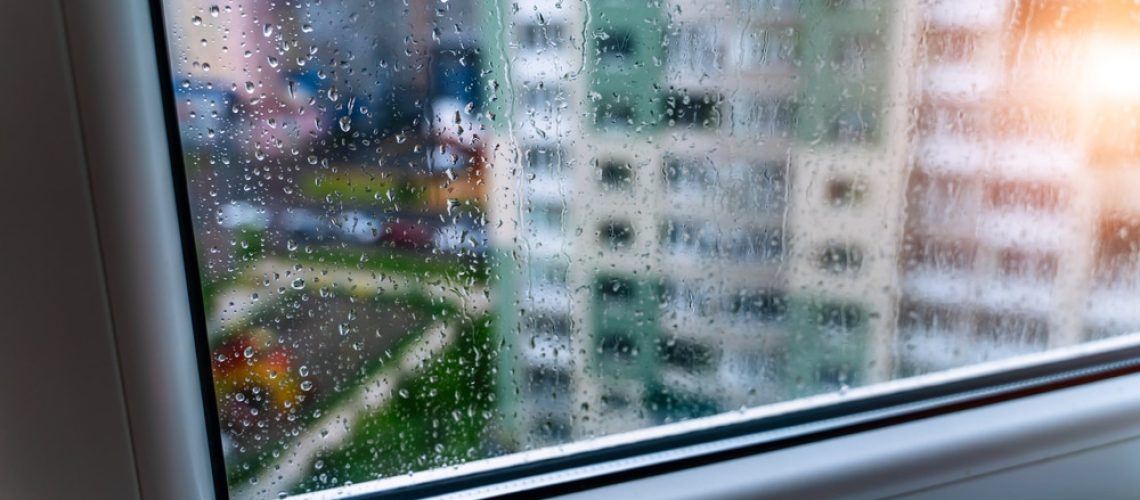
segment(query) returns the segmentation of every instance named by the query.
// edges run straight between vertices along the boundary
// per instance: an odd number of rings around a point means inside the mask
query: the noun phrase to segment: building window
[[[612,249],[618,249],[625,248],[632,244],[635,236],[633,227],[629,222],[616,220],[603,223],[600,230],[600,238]]]
[[[598,128],[604,130],[618,131],[628,129],[635,126],[635,109],[633,104],[629,102],[629,98],[624,96],[617,96],[603,100],[595,106],[595,123]]]
[[[600,60],[603,61],[613,60],[622,61],[633,55],[637,48],[636,43],[636,38],[633,32],[625,29],[613,28],[601,32],[596,35],[596,49]]]
[[[604,278],[598,280],[597,289],[600,297],[605,300],[617,300],[624,301],[632,299],[636,291],[636,284],[627,279],[619,278]]]
[[[664,161],[664,174],[666,186],[675,191],[684,191],[701,192],[715,187],[712,173],[714,168],[707,162],[687,157],[675,157],[669,156]]]
[[[815,322],[827,332],[847,334],[863,325],[864,317],[864,312],[861,306],[854,304],[832,303],[824,303],[817,308]]]
[[[710,347],[691,340],[671,338],[659,341],[659,355],[664,363],[683,370],[697,372],[707,371],[713,367],[714,361],[714,351]]]
[[[697,24],[681,24],[671,35],[668,41],[668,58],[670,70],[676,72],[679,77],[699,78],[703,75],[714,75],[721,71],[724,51],[716,32],[712,26]]]
[[[727,311],[735,316],[758,322],[774,322],[783,320],[787,312],[787,301],[782,293],[771,291],[742,290],[731,296],[727,304]]]
[[[858,272],[862,268],[863,260],[863,251],[859,246],[850,244],[833,244],[827,246],[819,252],[818,262],[820,269],[833,274],[849,274]]]
[[[569,157],[562,148],[558,146],[534,145],[524,149],[523,155],[524,163],[524,171],[534,175],[548,175],[560,172],[564,163]]]
[[[559,235],[563,232],[564,221],[566,216],[564,208],[560,203],[540,203],[533,205],[528,216],[528,226],[533,234],[540,236],[548,236]]]
[[[745,68],[760,70],[768,69],[777,70],[789,70],[795,64],[797,52],[797,33],[794,27],[763,27],[753,29],[747,33],[747,40],[741,45],[740,62]]]
[[[617,160],[607,160],[599,162],[598,171],[599,181],[603,187],[610,189],[619,190],[629,189],[632,185],[633,181],[634,172],[631,164]]]
[[[1026,280],[1043,283],[1051,283],[1057,272],[1058,261],[1056,256],[1050,253],[1029,251],[1018,249],[1005,249],[998,252],[998,262],[1000,277],[1006,280]]]
[[[791,99],[762,97],[737,97],[734,102],[732,113],[733,128],[740,132],[762,138],[789,138],[794,123],[796,111],[796,105]]]
[[[518,26],[518,39],[520,48],[531,50],[556,49],[561,48],[565,40],[565,26],[560,23],[529,23]]]
[[[664,99],[665,106],[664,114],[670,126],[689,128],[715,128],[719,126],[721,115],[719,108],[720,98],[712,95],[696,95],[684,93],[675,93]]]
[[[1058,186],[1045,183],[1033,182],[1005,181],[994,181],[986,184],[985,201],[993,209],[1054,211],[1062,208],[1064,201],[1064,195],[1062,189]]]
[[[833,207],[842,208],[851,208],[856,207],[862,204],[866,196],[867,188],[866,184],[858,180],[843,178],[829,180],[826,185],[826,194],[828,203]]]

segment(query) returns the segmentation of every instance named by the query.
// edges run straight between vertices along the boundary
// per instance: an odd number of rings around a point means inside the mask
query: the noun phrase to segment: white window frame
[[[0,84],[14,107],[0,117],[6,130],[32,129],[62,137],[54,154],[71,156],[33,174],[44,183],[80,178],[86,191],[70,192],[89,203],[60,203],[52,210],[77,219],[76,226],[91,236],[68,249],[95,278],[82,288],[49,292],[74,302],[64,314],[102,308],[104,319],[80,331],[46,330],[24,340],[57,367],[84,366],[84,373],[45,373],[36,378],[0,377],[0,391],[29,398],[0,416],[0,461],[18,466],[0,473],[0,491],[48,497],[100,496],[162,498],[205,498],[225,495],[218,440],[210,438],[213,418],[203,395],[202,351],[192,340],[205,329],[191,307],[197,276],[184,262],[186,221],[179,227],[180,180],[166,166],[178,160],[167,145],[173,107],[163,103],[172,82],[156,51],[154,30],[162,26],[149,15],[157,0],[61,0],[57,2],[16,2],[6,12],[12,28],[0,30],[0,41],[15,47],[13,67],[40,70],[59,78],[49,85],[36,78],[5,78]],[[1051,498],[1091,491],[1126,496],[1140,487],[1136,474],[1112,474],[1110,458],[1140,454],[1140,336],[1132,335],[999,362],[861,388],[543,450],[322,492],[314,497],[372,492],[382,485],[417,494],[459,493],[475,497],[511,493],[578,493],[596,496],[708,497],[728,494],[803,497],[821,496],[952,495],[954,491],[990,491],[1004,480]],[[59,245],[69,243],[62,231],[39,240],[15,242],[32,250],[23,265],[48,277],[57,271]],[[0,197],[0,217],[14,228],[34,210],[54,206],[31,189]],[[28,332],[43,324],[42,311],[5,309],[6,328]],[[0,149],[3,165],[34,165],[44,152],[5,144]],[[67,430],[34,421],[38,413],[79,415]],[[25,349],[2,349],[0,365],[24,363]],[[809,410],[832,416],[794,423],[784,417]],[[43,456],[44,450],[55,451],[50,468],[28,459]],[[708,424],[751,432],[707,433]],[[1016,481],[1024,471],[1037,471],[1033,484]],[[1077,475],[1092,464],[1106,464],[1098,474]],[[1056,472],[1055,463],[1075,467]],[[655,450],[650,443],[674,443]]]

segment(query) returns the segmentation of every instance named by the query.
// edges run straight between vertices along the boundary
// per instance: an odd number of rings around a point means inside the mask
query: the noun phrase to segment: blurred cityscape
[[[234,497],[271,497],[381,479],[1070,345],[1134,331],[1140,326],[1140,173],[1134,166],[1140,130],[1140,10],[1129,1],[998,0],[460,0],[243,2],[166,0],[168,35],[228,472]]]

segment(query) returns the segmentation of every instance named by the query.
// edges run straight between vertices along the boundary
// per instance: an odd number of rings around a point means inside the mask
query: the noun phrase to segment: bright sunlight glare
[[[1116,38],[1097,37],[1090,46],[1086,77],[1088,81],[1090,90],[1106,98],[1126,100],[1140,100],[1140,42],[1133,40],[1124,40]]]

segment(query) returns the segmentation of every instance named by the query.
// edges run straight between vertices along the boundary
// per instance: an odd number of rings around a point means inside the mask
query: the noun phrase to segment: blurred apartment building
[[[1135,52],[1138,30],[1119,23],[1136,12],[1122,2],[1089,3],[1052,0],[1013,2],[941,0],[922,4],[922,29],[915,94],[917,122],[915,151],[906,194],[906,234],[901,252],[902,290],[898,318],[900,375],[927,372],[1134,331],[1140,324],[1140,309],[1136,300],[1138,204],[1132,192],[1139,179],[1132,165],[1136,160],[1136,94],[1105,92],[1107,86],[1138,82],[1126,69],[1136,61],[1113,56],[1121,50]]]
[[[893,20],[907,11],[825,1],[725,2],[676,1],[655,9],[639,2],[597,0],[583,3],[508,2],[486,30],[483,43],[489,76],[488,103],[495,135],[490,206],[492,242],[500,251],[497,321],[504,347],[500,355],[501,406],[508,436],[520,447],[539,446],[775,401],[885,378],[891,365],[867,360],[889,357],[890,339],[871,338],[892,332],[898,240],[902,234],[899,199],[908,144],[903,131],[907,106],[888,105],[890,95],[904,94],[908,79],[891,73],[889,47],[907,46]]]
[[[490,219],[503,222],[491,234],[500,251],[501,402],[508,434],[523,448],[555,443],[1053,348],[1130,331],[1140,326],[1137,256],[1140,252],[1140,202],[1132,195],[1137,127],[1131,124],[1137,102],[1097,90],[1085,72],[1070,69],[1098,51],[1096,36],[1109,36],[1111,46],[1140,44],[1126,27],[1104,27],[1128,12],[1076,2],[758,0],[712,3],[676,0],[657,10],[635,2],[596,0],[584,3],[509,2],[485,44],[496,118]]]

